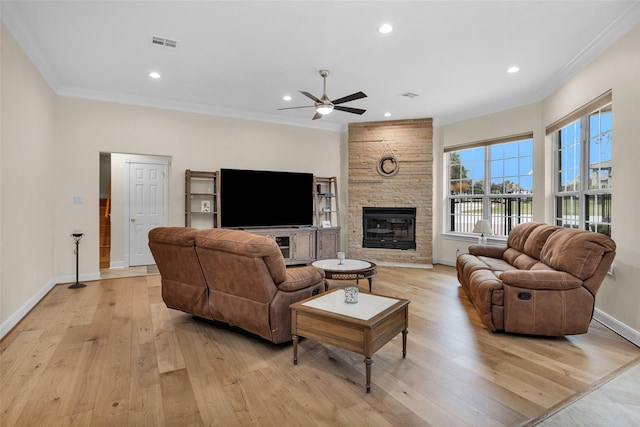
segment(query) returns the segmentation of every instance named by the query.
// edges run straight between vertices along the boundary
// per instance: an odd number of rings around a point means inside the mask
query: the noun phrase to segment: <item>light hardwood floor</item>
[[[619,373],[640,362],[640,349],[594,321],[587,335],[547,338],[490,333],[485,329],[455,278],[455,268],[437,265],[433,270],[380,267],[373,285],[374,293],[411,299],[407,358],[402,359],[402,337],[393,340],[373,356],[372,393],[364,393],[365,369],[362,356],[306,339],[300,341],[298,366],[292,366],[292,344],[276,345],[194,319],[190,315],[166,308],[162,301],[159,275],[91,281],[85,289],[71,289],[58,284],[26,318],[0,342],[0,421],[3,426],[85,425],[132,426],[242,425],[411,426],[502,426],[533,425],[572,402],[609,381]],[[609,411],[605,414],[611,426],[624,419],[624,410]],[[573,420],[577,424],[554,423],[563,411],[545,421],[549,425],[590,425]]]

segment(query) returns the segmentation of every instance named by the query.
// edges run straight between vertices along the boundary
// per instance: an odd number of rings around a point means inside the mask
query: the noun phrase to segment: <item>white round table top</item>
[[[371,263],[367,261],[351,259],[345,259],[341,265],[338,259],[324,259],[322,260],[313,261],[312,266],[325,270],[338,271],[346,271],[359,270],[368,268],[373,267]]]

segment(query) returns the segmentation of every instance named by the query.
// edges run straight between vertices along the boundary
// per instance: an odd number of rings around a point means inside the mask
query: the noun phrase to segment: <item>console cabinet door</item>
[[[294,240],[293,256],[292,257],[294,261],[303,262],[313,261],[315,258],[315,230],[311,231],[304,230],[295,232],[292,236]]]
[[[336,254],[339,249],[339,236],[340,228],[332,228],[330,229],[318,229],[317,234],[317,249],[316,253],[317,259],[331,259],[336,258]]]

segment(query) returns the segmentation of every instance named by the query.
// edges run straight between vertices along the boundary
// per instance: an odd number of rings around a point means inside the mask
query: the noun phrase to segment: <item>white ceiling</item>
[[[388,120],[382,114],[391,112],[390,120],[431,117],[440,125],[537,101],[543,98],[640,21],[640,1],[328,1],[2,1],[1,18],[57,94],[339,130],[344,130],[349,122]],[[343,105],[368,110],[361,116],[338,111],[312,122],[313,108],[278,112],[278,108],[313,104],[296,90],[305,90],[320,98],[323,93],[319,69],[330,69],[326,94],[333,100],[361,90],[369,96]],[[151,45],[152,35],[177,40],[177,49]],[[383,23],[391,23],[395,31],[385,36],[376,30]],[[516,64],[522,69],[518,74],[506,74],[507,67]],[[151,80],[147,74],[154,69],[162,74],[161,80]],[[408,91],[420,95],[414,98],[401,96]],[[286,93],[294,98],[288,103],[281,99]]]

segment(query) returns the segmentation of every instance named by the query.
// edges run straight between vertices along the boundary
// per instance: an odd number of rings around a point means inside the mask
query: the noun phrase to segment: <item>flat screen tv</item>
[[[275,227],[294,227],[311,226],[313,222],[313,174],[307,173],[268,171],[229,169],[220,169],[220,194],[221,226],[226,228]]]

